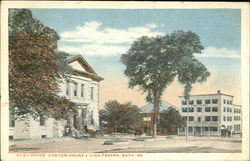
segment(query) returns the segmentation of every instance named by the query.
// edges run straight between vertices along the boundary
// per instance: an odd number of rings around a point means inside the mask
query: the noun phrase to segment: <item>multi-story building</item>
[[[97,130],[99,129],[99,82],[104,79],[100,77],[97,74],[81,55],[75,56],[69,56],[67,61],[74,71],[75,74],[71,76],[68,81],[65,80],[60,86],[60,90],[59,95],[64,96],[73,102],[77,104],[77,114],[73,115],[70,115],[70,117],[63,120],[58,121],[53,118],[46,118],[48,119],[41,118],[37,120],[30,118],[15,120],[10,118],[10,126],[9,135],[10,139],[34,139],[45,138],[60,137],[64,134],[66,126],[67,125],[76,129],[81,129],[87,127],[88,129]]]
[[[218,92],[213,94],[190,95],[189,102],[182,97],[184,96],[180,96],[181,101],[181,105],[180,114],[184,117],[187,122],[188,134],[191,135],[220,135],[220,129],[227,129],[233,132],[241,131],[241,105],[233,105],[233,96],[231,95],[221,93],[219,89]],[[182,127],[184,128],[179,129],[179,134],[186,134],[186,127]]]

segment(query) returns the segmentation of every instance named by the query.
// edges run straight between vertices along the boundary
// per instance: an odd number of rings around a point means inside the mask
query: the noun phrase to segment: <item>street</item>
[[[240,153],[242,143],[241,138],[236,138],[200,137],[189,137],[187,142],[184,136],[177,136],[169,138],[163,137],[161,136],[155,140],[147,141],[132,141],[132,137],[120,137],[104,138],[106,137],[96,138],[72,139],[57,141],[47,141],[23,143],[21,144],[15,143],[11,145],[9,149],[11,153],[60,153]],[[102,145],[106,140],[118,139],[116,138],[125,139],[129,141],[121,144],[109,145]]]

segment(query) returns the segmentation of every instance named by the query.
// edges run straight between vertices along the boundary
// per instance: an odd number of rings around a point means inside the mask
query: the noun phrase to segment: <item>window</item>
[[[15,119],[11,118],[10,117],[9,124],[10,127],[15,127]]]
[[[229,130],[232,130],[232,126],[227,126],[228,131]]]
[[[238,120],[237,119],[237,116],[234,116],[234,121]]]
[[[223,98],[223,103],[226,104],[226,100],[224,99]]]
[[[205,127],[205,131],[209,131],[209,128],[207,127]]]
[[[212,112],[218,112],[218,107],[212,107]]]
[[[205,116],[205,121],[211,121],[211,116]]]
[[[230,110],[228,106],[227,108],[227,112],[231,111]]]
[[[193,99],[192,101],[191,99],[189,102],[190,105],[193,105],[194,103]]]
[[[218,131],[218,128],[216,127],[210,127],[210,131]]]
[[[237,113],[237,109],[234,109],[234,113]]]
[[[73,88],[74,92],[74,96],[77,96],[77,91],[78,83],[74,82],[74,90]]]
[[[223,121],[226,121],[226,116],[223,116]]]
[[[223,111],[226,112],[226,107],[225,108],[224,106]]]
[[[182,108],[182,112],[187,112],[187,108]]]
[[[39,122],[40,120],[40,126],[45,126],[45,120],[43,116],[40,116]]]
[[[94,98],[94,87],[91,87],[91,100],[95,99]]]
[[[189,121],[194,121],[194,116],[189,116]]]
[[[218,121],[218,116],[212,116],[212,121]]]
[[[218,99],[212,99],[212,104],[217,104],[218,103]]]
[[[66,95],[69,96],[70,95],[69,90],[70,92],[70,82],[68,80],[66,83]]]
[[[199,122],[201,122],[201,117],[198,117],[197,120]]]
[[[205,107],[205,112],[211,112],[211,107]]]
[[[202,100],[197,100],[197,102],[196,100],[197,104],[202,104]]]
[[[182,103],[182,105],[187,105],[187,101],[185,100],[183,100]]]
[[[229,108],[229,112],[232,113],[232,108]]]
[[[193,107],[188,109],[190,113],[191,112],[194,112],[194,108]]]
[[[239,108],[239,113],[241,113],[241,110]]]
[[[232,117],[231,116],[227,116],[227,121],[232,121]]]
[[[193,130],[193,127],[190,127],[189,125],[188,130],[190,132],[194,131]]]
[[[84,97],[84,84],[81,84],[81,97]]]
[[[210,99],[205,99],[205,104],[210,104]]]
[[[183,116],[183,118],[186,122],[187,120],[187,116]]]
[[[94,122],[93,111],[91,111],[91,125],[94,125]]]
[[[231,101],[227,100],[227,104],[230,104],[230,102]]]
[[[232,101],[230,99],[230,105],[232,105]]]
[[[197,107],[197,112],[202,112],[202,107]]]

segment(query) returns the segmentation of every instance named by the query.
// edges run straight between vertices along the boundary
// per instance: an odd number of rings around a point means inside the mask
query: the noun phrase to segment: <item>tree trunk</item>
[[[154,115],[152,116],[154,116],[153,121],[153,137],[156,137],[157,135],[157,115],[159,107],[159,101],[158,97],[155,97],[153,104]]]

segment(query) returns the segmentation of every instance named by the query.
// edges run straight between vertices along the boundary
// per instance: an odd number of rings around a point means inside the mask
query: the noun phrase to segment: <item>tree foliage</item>
[[[171,84],[177,76],[180,83],[185,84],[185,92],[191,91],[191,84],[198,82],[203,82],[210,74],[207,70],[205,66],[196,59],[193,54],[196,53],[201,53],[203,49],[199,37],[194,33],[190,31],[186,32],[182,31],[176,31],[171,34],[167,34],[164,36],[150,37],[144,36],[134,41],[131,46],[127,53],[121,56],[121,61],[126,67],[124,73],[129,79],[129,87],[133,88],[137,85],[141,91],[147,94],[146,100],[154,104],[154,111],[155,115],[159,109],[159,103],[162,95],[167,86]],[[156,124],[157,120],[156,116],[154,119],[154,134],[156,134]]]
[[[183,119],[179,113],[179,111],[178,111],[173,108],[170,109],[166,111],[166,110],[161,113],[159,123],[161,128],[165,128],[169,130],[174,129],[176,129],[182,127],[186,124],[184,119]]]
[[[120,104],[118,101],[114,100],[110,100],[112,101],[108,101],[105,105],[105,109],[101,110],[100,111],[100,119],[101,125],[102,127],[107,129],[110,132],[125,132],[139,130],[142,126],[142,120],[140,119],[139,110],[137,106],[130,103]]]
[[[9,12],[9,85],[10,107],[11,114],[15,117],[23,116],[25,117],[29,115],[35,117],[45,114],[58,118],[65,117],[69,111],[71,111],[75,105],[63,97],[58,96],[59,88],[59,83],[65,78],[71,74],[71,70],[66,61],[67,54],[62,52],[57,52],[57,40],[59,40],[58,34],[52,29],[43,25],[39,21],[32,17],[31,11],[26,9],[10,9]]]

